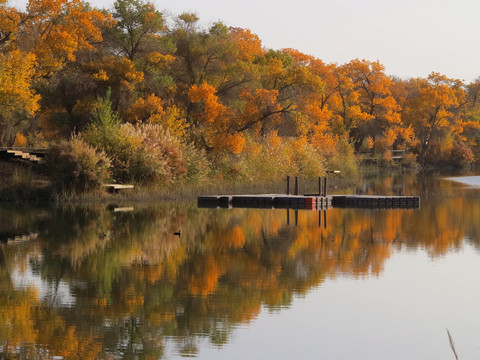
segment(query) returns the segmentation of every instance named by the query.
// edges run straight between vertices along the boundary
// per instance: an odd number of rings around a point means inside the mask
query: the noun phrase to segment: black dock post
[[[299,185],[298,176],[295,176],[295,188],[294,195],[299,195]]]
[[[290,193],[290,176],[287,176],[287,180],[286,191],[286,195],[289,195]]]

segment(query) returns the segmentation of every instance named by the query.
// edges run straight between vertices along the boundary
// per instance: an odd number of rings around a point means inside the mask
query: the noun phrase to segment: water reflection
[[[290,306],[295,295],[307,293],[330,278],[348,277],[355,278],[381,275],[385,265],[391,254],[398,249],[426,249],[432,258],[462,247],[464,239],[478,247],[480,210],[479,193],[435,178],[404,175],[400,178],[376,178],[356,192],[404,195],[422,193],[421,210],[330,209],[326,212],[306,211],[227,209],[197,209],[194,203],[136,206],[133,212],[115,212],[107,206],[69,207],[0,207],[0,355],[19,359],[64,357],[99,358],[162,358],[167,342],[173,342],[179,354],[189,356],[201,353],[201,345],[205,338],[219,346],[228,342],[235,327],[255,319],[263,307],[278,309]],[[38,234],[23,241],[7,241],[16,235]],[[174,235],[181,228],[181,236]]]

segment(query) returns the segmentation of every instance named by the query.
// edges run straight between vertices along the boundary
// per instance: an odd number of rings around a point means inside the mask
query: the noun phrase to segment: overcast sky
[[[319,58],[326,62],[344,63],[356,58],[380,61],[386,68],[387,74],[402,77],[425,77],[433,71],[470,82],[480,75],[480,0],[293,0],[178,0],[170,1],[152,0],[157,8],[166,14],[174,16],[186,11],[197,13],[205,26],[220,20],[228,26],[247,28],[260,37],[264,47],[273,49],[294,48]],[[93,6],[110,8],[114,0],[89,1]],[[26,0],[10,0],[11,5],[25,4]]]

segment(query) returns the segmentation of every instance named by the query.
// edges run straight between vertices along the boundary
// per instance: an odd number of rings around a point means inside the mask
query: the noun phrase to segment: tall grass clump
[[[340,138],[335,144],[334,150],[330,152],[324,152],[323,155],[326,161],[326,166],[331,170],[340,170],[343,177],[344,176],[356,176],[358,173],[358,162],[353,147],[346,138]]]
[[[70,140],[51,146],[45,159],[46,163],[52,183],[57,190],[70,191],[68,190],[83,191],[87,191],[100,187],[103,182],[107,181],[110,177],[110,160],[106,153],[87,144],[81,136],[73,135]]]
[[[304,138],[280,138],[275,131],[264,137],[246,136],[246,144],[241,154],[223,154],[216,157],[215,162],[215,172],[226,177],[227,180],[239,180],[250,181],[254,180],[271,181],[276,181],[288,175],[301,175],[307,177],[312,177],[317,176],[325,171],[325,159]]]
[[[169,183],[179,179],[190,179],[198,181],[206,176],[208,164],[205,153],[196,149],[191,145],[183,143],[179,138],[173,135],[164,127],[160,124],[146,123],[122,123],[117,114],[112,111],[108,93],[105,98],[100,98],[97,102],[96,107],[92,112],[92,122],[87,128],[84,135],[89,144],[104,149],[112,161],[112,172],[114,179],[121,182],[150,183]]]
[[[181,147],[185,163],[186,173],[183,175],[182,180],[188,183],[202,184],[208,181],[212,166],[212,163],[209,159],[205,150],[197,148],[193,143],[182,143]]]

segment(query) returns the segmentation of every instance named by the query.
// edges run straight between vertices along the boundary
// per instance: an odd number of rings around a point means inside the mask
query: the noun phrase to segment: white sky
[[[227,25],[247,28],[260,37],[264,47],[278,49],[290,47],[319,58],[326,62],[344,63],[356,58],[380,61],[386,68],[387,74],[403,77],[425,77],[433,71],[470,82],[480,75],[480,30],[478,26],[480,10],[480,0],[329,0],[235,0],[178,0],[170,1],[152,0],[157,8],[166,14],[177,15],[185,11],[195,12],[206,26],[219,20]],[[89,1],[96,7],[111,7],[113,0]],[[27,0],[10,0],[11,5],[25,4]]]

